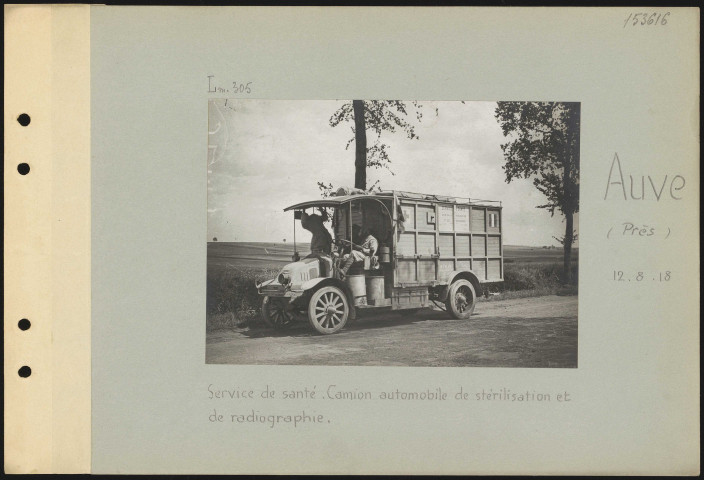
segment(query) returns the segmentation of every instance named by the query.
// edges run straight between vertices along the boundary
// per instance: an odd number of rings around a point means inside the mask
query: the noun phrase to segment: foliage
[[[276,276],[279,270],[269,267],[239,267],[226,270],[209,270],[207,277],[206,314],[208,329],[228,327],[243,327],[259,319],[262,299],[258,293],[254,281],[262,281],[270,279]]]
[[[570,261],[572,244],[576,241],[573,228],[573,215],[579,211],[580,137],[580,103],[532,102],[498,102],[495,114],[504,135],[510,140],[501,146],[505,159],[504,169],[507,183],[518,178],[533,178],[533,184],[547,199],[547,203],[536,207],[546,209],[553,215],[557,209],[565,216],[565,235],[559,240],[564,248],[563,276],[565,283],[570,283],[571,277]]]
[[[554,239],[560,244],[564,246],[566,241],[566,236],[562,236],[560,237],[553,236],[553,240]],[[578,236],[576,232],[576,231],[573,230],[571,238],[571,243],[573,244],[578,240]]]
[[[510,263],[505,265],[504,278],[504,282],[498,285],[501,290],[510,291],[545,289],[549,290],[559,287],[561,283],[561,265],[556,263]],[[573,261],[571,268],[574,275],[573,283],[576,284],[577,272],[577,265]]]
[[[332,184],[330,183],[326,183],[318,181],[317,184],[323,198],[327,198],[330,197],[333,192],[334,188]]]
[[[381,141],[383,131],[393,133],[399,130],[405,133],[408,139],[418,139],[414,125],[407,120],[409,113],[414,115],[419,123],[423,116],[423,106],[418,102],[386,101],[372,100],[370,101],[362,101],[364,108],[364,117],[366,128],[376,134],[376,138],[373,144],[367,148],[367,166],[377,169],[386,168],[393,174],[390,169],[389,146]],[[346,150],[355,140],[353,102],[345,102],[329,119],[330,126],[335,127],[343,123],[352,122],[351,130],[353,135],[346,144]]]
[[[409,117],[420,123],[423,117],[423,105],[416,101],[407,102],[386,100],[355,100],[343,104],[329,119],[330,126],[335,127],[347,123],[351,124],[352,136],[344,147],[348,149],[353,142],[356,150],[355,161],[356,168],[355,187],[370,191],[378,186],[378,181],[371,187],[367,187],[366,180],[366,167],[377,169],[386,169],[393,175],[389,153],[390,146],[382,141],[382,132],[393,133],[399,131],[404,133],[408,139],[419,139],[415,127]],[[376,135],[369,146],[367,139],[367,130]]]
[[[510,140],[501,146],[506,161],[504,167],[507,184],[517,178],[532,178],[536,188],[546,196],[548,203],[537,207],[548,209],[553,215],[556,209],[564,213],[576,213],[579,209],[579,182],[580,162],[579,149],[580,103],[530,102],[498,102],[495,114],[504,134]]]

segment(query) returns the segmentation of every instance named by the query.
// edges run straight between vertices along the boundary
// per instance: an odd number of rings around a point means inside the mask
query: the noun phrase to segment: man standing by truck
[[[314,214],[308,215],[305,211],[301,211],[301,226],[312,233],[311,246],[311,255],[315,256],[323,254],[324,255],[331,255],[332,237],[324,225],[324,220],[323,216]]]

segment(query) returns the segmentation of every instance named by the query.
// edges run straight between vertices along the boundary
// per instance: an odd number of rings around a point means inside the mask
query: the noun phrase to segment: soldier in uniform
[[[324,226],[325,216],[313,214],[309,215],[303,210],[301,217],[301,226],[312,233],[311,246],[311,252],[306,258],[318,258],[320,261],[320,271],[323,276],[327,276],[332,269],[333,261],[331,257],[332,245],[332,236]]]
[[[352,244],[352,251],[343,257],[344,264],[340,270],[340,273],[343,278],[351,266],[356,262],[363,262],[366,256],[375,256],[378,249],[378,241],[367,228],[362,228],[360,237],[363,239],[361,245]]]
[[[332,237],[324,225],[324,220],[323,216],[314,214],[309,215],[303,210],[301,217],[301,226],[312,233],[311,248],[311,256],[324,255],[330,255],[332,244]]]

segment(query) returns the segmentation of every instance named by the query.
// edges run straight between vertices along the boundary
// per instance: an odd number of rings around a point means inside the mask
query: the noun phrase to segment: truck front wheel
[[[329,334],[336,333],[344,327],[349,317],[350,311],[350,307],[346,295],[339,288],[332,286],[328,286],[315,291],[311,296],[308,307],[308,318],[311,325],[316,331],[322,334]]]
[[[447,311],[456,319],[468,319],[473,312],[476,301],[476,295],[475,290],[470,281],[463,279],[459,279],[451,284],[446,302]]]
[[[291,325],[294,320],[293,313],[286,310],[286,299],[274,297],[265,296],[262,305],[262,318],[267,325],[275,329],[281,329]]]

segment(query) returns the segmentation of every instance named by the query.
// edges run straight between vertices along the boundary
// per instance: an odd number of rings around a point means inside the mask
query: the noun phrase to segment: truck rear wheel
[[[316,331],[322,334],[329,334],[336,333],[344,327],[350,315],[350,308],[348,300],[344,292],[338,288],[333,286],[328,286],[320,289],[313,293],[310,299],[308,307],[308,318],[311,325]]]
[[[473,312],[476,302],[476,295],[475,290],[470,281],[463,279],[459,279],[451,284],[446,302],[447,311],[456,319],[468,319]]]
[[[281,329],[290,326],[294,320],[293,313],[286,310],[286,305],[287,299],[275,297],[265,296],[262,303],[262,318],[267,325],[275,329]]]

